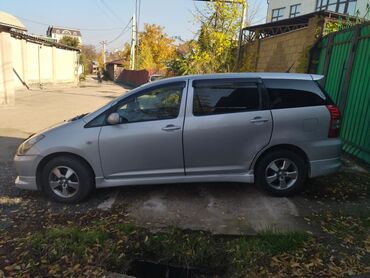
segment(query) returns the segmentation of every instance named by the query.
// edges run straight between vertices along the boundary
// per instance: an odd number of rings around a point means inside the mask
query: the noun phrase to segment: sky
[[[93,44],[98,48],[103,40],[109,41],[108,50],[121,49],[124,43],[130,41],[131,32],[129,28],[124,29],[128,24],[135,10],[135,0],[0,0],[0,10],[7,12],[19,18],[27,28],[29,33],[39,35],[45,35],[48,25],[77,28],[81,30],[82,36],[83,44]],[[197,7],[201,7],[205,3],[191,0],[141,0],[141,9],[139,23],[139,31],[143,29],[143,23],[158,24],[165,27],[165,32],[172,37],[179,36],[184,40],[193,39],[199,27],[197,22],[194,21],[194,13]],[[266,15],[267,7],[267,0],[251,0],[250,5],[257,13],[254,19],[254,23],[258,24],[263,23]]]

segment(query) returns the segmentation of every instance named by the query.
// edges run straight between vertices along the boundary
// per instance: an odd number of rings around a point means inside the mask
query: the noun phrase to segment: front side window
[[[284,17],[284,13],[285,7],[281,8],[275,9],[272,10],[272,21],[277,21]]]
[[[291,5],[290,8],[290,14],[289,16],[290,18],[295,17],[301,14],[300,13],[301,4],[297,4],[295,5]]]
[[[325,105],[330,101],[329,99],[316,83],[314,81],[304,80],[286,80],[280,79],[276,80],[270,79],[268,80],[264,80],[265,85],[268,91],[270,98],[270,105],[271,109],[283,109],[288,108],[303,107]]]
[[[318,11],[323,10],[327,10],[351,15],[355,15],[356,11],[356,8],[357,0],[316,0],[316,10]]]
[[[202,116],[218,114],[236,113],[240,112],[255,111],[260,109],[260,97],[257,83],[247,83],[234,85],[230,83],[231,84],[223,84],[199,86],[194,88],[193,105],[193,114],[196,116]]]
[[[160,120],[177,118],[179,113],[183,89],[185,84],[182,82],[175,84],[156,88],[134,97],[129,98],[118,105],[116,112],[120,115],[122,123],[131,123],[136,122]]]

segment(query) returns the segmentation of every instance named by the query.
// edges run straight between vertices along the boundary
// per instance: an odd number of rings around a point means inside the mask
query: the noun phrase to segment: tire
[[[59,156],[48,161],[42,170],[41,177],[41,183],[44,193],[51,199],[58,202],[67,203],[77,203],[82,201],[87,197],[94,187],[94,178],[93,174],[86,163],[85,163],[80,160],[70,156]]]
[[[256,182],[262,189],[274,196],[280,197],[291,196],[300,192],[303,190],[308,174],[307,166],[303,158],[298,154],[292,151],[286,150],[274,150],[262,156],[262,157],[258,162],[255,169],[256,177],[255,175]]]

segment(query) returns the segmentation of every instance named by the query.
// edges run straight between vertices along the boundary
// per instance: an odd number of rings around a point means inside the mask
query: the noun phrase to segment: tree
[[[164,32],[164,28],[158,25],[152,24],[144,24],[144,31],[139,33],[139,42],[137,50],[137,68],[150,70],[157,71],[165,71],[167,68],[170,61],[175,58],[175,54],[176,48],[174,44],[175,40],[171,38]]]
[[[196,20],[200,21],[201,25],[197,39],[189,42],[189,52],[185,53],[179,53],[175,60],[171,64],[171,70],[176,74],[203,73],[224,72],[228,72],[236,70],[236,52],[238,48],[238,42],[243,6],[239,3],[220,2],[215,1],[207,4],[203,10],[198,9],[195,15]]]
[[[125,43],[123,48],[121,52],[121,56],[123,67],[128,69],[130,66],[130,59],[131,49],[131,45],[129,43]]]
[[[78,48],[80,44],[78,39],[70,36],[63,36],[62,39],[59,40],[59,43],[69,46]]]
[[[83,66],[84,64],[84,70],[85,74],[89,73],[89,71],[91,63],[97,59],[97,54],[95,46],[91,45],[81,45],[81,51],[80,62]]]

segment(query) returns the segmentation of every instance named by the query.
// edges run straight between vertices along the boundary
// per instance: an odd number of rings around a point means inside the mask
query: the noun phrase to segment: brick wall
[[[118,82],[134,86],[138,86],[146,83],[149,81],[149,77],[150,75],[149,71],[145,70],[122,70],[122,71],[116,80]]]
[[[305,61],[308,51],[314,43],[316,39],[315,37],[319,21],[317,18],[312,18],[309,23],[308,27],[267,38],[257,40],[251,43],[246,44],[243,50],[243,63],[242,68],[249,71],[266,72],[286,72],[291,67],[290,72],[301,72],[305,71],[305,67],[301,63]]]

